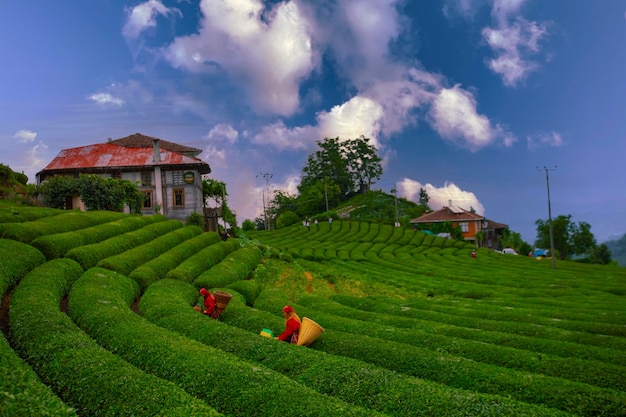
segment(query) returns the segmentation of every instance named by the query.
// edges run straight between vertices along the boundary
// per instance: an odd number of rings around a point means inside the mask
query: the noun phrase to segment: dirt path
[[[9,326],[9,319],[8,315],[9,307],[11,296],[11,291],[5,293],[2,299],[0,310],[0,328],[4,334],[8,340]]]
[[[312,282],[313,278],[311,273],[307,271],[304,272],[304,273],[308,283],[306,289],[307,293],[311,293],[313,292],[312,287]]]

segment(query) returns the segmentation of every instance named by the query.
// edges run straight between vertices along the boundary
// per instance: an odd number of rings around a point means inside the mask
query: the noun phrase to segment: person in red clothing
[[[301,325],[301,320],[295,312],[292,307],[287,305],[282,309],[285,320],[285,328],[284,332],[277,337],[276,339],[294,344],[298,343],[297,342]]]
[[[217,312],[215,308],[216,304],[214,296],[207,289],[201,288],[199,292],[202,297],[203,297],[204,301],[204,310],[202,310],[203,314],[210,315],[213,319],[217,319]]]

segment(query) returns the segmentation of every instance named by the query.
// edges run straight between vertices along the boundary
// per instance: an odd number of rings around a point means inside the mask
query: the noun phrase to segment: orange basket
[[[308,346],[315,341],[324,330],[323,327],[318,324],[314,321],[306,317],[303,317],[297,343],[298,346]]]
[[[216,303],[216,313],[218,317],[220,316],[227,306],[233,297],[232,294],[222,291],[217,290],[213,292]]]

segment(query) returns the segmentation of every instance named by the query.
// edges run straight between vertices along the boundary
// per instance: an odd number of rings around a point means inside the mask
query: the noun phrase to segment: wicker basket
[[[216,313],[218,317],[220,316],[227,306],[233,297],[232,294],[222,291],[217,290],[213,292],[216,303]]]
[[[312,320],[306,317],[303,317],[297,343],[298,346],[308,346],[315,341],[324,330],[321,326]]]

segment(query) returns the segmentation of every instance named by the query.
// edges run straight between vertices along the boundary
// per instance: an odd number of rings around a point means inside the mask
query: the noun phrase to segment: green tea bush
[[[15,285],[28,271],[45,262],[45,257],[40,251],[31,246],[14,240],[6,239],[0,239],[0,296],[4,296],[8,289]]]
[[[75,260],[86,270],[94,266],[103,259],[116,255],[129,250],[161,236],[164,234],[183,227],[182,221],[176,220],[168,220],[149,225],[137,230],[113,237],[98,243],[78,247],[73,249],[66,253],[65,257]]]
[[[0,230],[0,236],[29,244],[38,237],[86,228],[95,225],[117,220],[127,215],[122,213],[105,211],[82,212],[80,211],[65,211],[61,214],[43,217],[33,221],[18,223],[13,223],[5,224],[4,230]]]
[[[261,287],[257,281],[253,280],[238,280],[228,285],[227,288],[235,291],[243,296],[247,305],[252,306],[259,295],[261,291]]]
[[[227,256],[234,251],[240,248],[239,242],[233,238],[226,241],[218,242],[207,247],[194,254],[167,273],[164,277],[184,281],[190,283],[194,280],[201,274],[212,267],[216,265]]]
[[[11,334],[18,351],[66,403],[75,408],[79,415],[100,416],[218,416],[215,411],[171,383],[140,371],[117,356],[99,346],[73,323],[69,317],[59,310],[60,301],[72,285],[83,273],[81,266],[69,259],[57,259],[44,264],[30,272],[21,282],[14,292],[11,301]],[[97,297],[99,290],[94,288],[92,293]],[[98,268],[92,272],[98,274]]]
[[[215,232],[207,232],[190,238],[175,246],[166,252],[144,263],[133,270],[128,276],[139,283],[142,291],[154,282],[165,277],[167,273],[184,261],[208,246],[212,245],[221,241],[220,236]],[[177,233],[182,232],[185,228],[170,233]],[[198,226],[186,226],[195,228]],[[198,227],[197,231],[202,231]]]
[[[228,325],[208,321],[188,307],[195,298],[195,288],[180,282],[163,280],[150,287],[143,296],[140,305],[142,315],[159,326],[181,333],[187,337],[235,355],[249,362],[261,364],[323,394],[335,397],[359,406],[397,416],[412,416],[426,414],[431,416],[468,415],[565,415],[557,411],[517,402],[501,397],[472,394],[415,379],[352,359],[339,356],[327,355],[319,351],[296,346],[258,336],[258,329],[267,327],[282,328],[284,320],[273,314],[249,308],[235,295],[222,317]],[[284,297],[277,295],[280,303],[284,302]]]
[[[12,349],[2,333],[0,335],[0,394],[0,415],[5,416],[77,416],[75,410],[67,405],[57,396],[53,393],[49,386],[45,385],[36,374]]]
[[[121,219],[106,223],[81,229],[74,231],[42,236],[32,241],[32,245],[42,251],[48,260],[59,258],[63,257],[69,250],[85,245],[97,243],[102,241],[140,228],[156,222],[166,220],[165,216],[152,216],[130,215]]]
[[[201,234],[203,230],[197,226],[192,225],[183,227],[156,238],[148,242],[117,255],[106,258],[97,263],[98,266],[118,272],[124,275],[129,275],[134,269],[147,262],[174,248],[178,245]]]
[[[135,282],[117,273],[99,268],[93,268],[85,273],[73,286],[70,295],[70,314],[76,322],[101,344],[137,367],[174,383],[190,394],[205,401],[219,411],[229,415],[254,416],[373,416],[378,414],[370,410],[356,407],[331,397],[325,396],[259,364],[246,361],[153,324],[133,313],[129,307],[139,290]],[[192,318],[202,320],[208,326],[222,326],[219,322],[197,313],[189,307],[187,311]],[[195,289],[188,285],[190,296],[195,299]],[[285,402],[286,394],[289,399],[287,408]]]
[[[0,236],[7,225],[3,223],[17,223],[33,221],[45,217],[52,216],[64,213],[66,211],[59,209],[49,208],[21,205],[0,206]]]
[[[208,288],[221,287],[225,287],[233,282],[244,279],[251,273],[261,260],[261,251],[255,246],[246,246],[235,251],[230,254],[220,262],[203,273],[196,278],[193,283],[198,288],[203,287]]]

